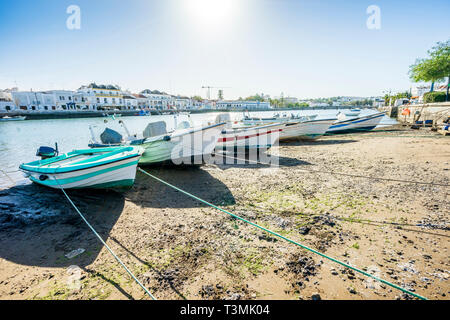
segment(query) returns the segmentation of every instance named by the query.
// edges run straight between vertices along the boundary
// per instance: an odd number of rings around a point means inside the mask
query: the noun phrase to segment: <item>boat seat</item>
[[[177,129],[187,129],[191,127],[191,124],[187,121],[182,121],[182,122],[178,124]]]
[[[165,121],[159,121],[155,122],[149,123],[143,132],[143,137],[146,138],[162,135],[166,134],[167,132],[166,125]]]
[[[223,113],[218,115],[217,114],[215,121],[216,125],[218,123],[228,122],[231,121],[230,115],[227,113]]]
[[[109,128],[106,128],[102,134],[100,136],[101,142],[104,144],[110,145],[113,144],[120,144],[122,140],[122,135],[121,135],[117,132]]]

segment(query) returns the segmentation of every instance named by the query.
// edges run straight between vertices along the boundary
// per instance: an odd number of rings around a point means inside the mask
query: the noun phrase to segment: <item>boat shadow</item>
[[[342,144],[353,143],[358,142],[358,140],[350,139],[322,139],[318,140],[294,140],[284,141],[280,143],[283,146],[316,146],[331,145]]]
[[[256,168],[254,169],[263,168],[290,167],[298,166],[311,165],[311,163],[299,159],[276,155],[276,151],[274,154],[269,154],[264,151],[258,154],[252,154],[247,151],[235,153],[231,152],[225,153],[215,153],[215,164],[222,170],[226,170],[232,168]]]
[[[211,175],[208,171],[197,165],[185,166],[174,166],[150,167],[143,167],[142,169],[147,172],[166,182],[190,193],[215,205],[230,205],[235,204],[235,199],[228,187],[222,182]],[[152,178],[139,171],[138,170],[133,191],[126,194],[127,199],[138,205],[145,207],[160,208],[191,208],[206,207],[207,205],[195,200]]]
[[[27,184],[5,189],[0,191],[0,252],[0,258],[22,265],[45,267],[66,267],[72,265],[78,265],[82,268],[93,263],[103,246],[71,206],[62,192],[32,184]],[[113,191],[91,190],[84,190],[74,191],[70,190],[66,192],[85,217],[103,239],[107,239],[111,230],[115,224],[123,210],[125,199],[124,195]],[[64,256],[70,252],[80,248],[85,249],[83,253],[70,259]]]

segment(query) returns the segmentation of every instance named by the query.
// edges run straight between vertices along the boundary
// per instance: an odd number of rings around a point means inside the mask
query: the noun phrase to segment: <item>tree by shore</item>
[[[429,58],[422,59],[417,59],[415,63],[410,66],[409,75],[411,80],[415,82],[431,82],[431,88],[430,92],[433,92],[435,83],[442,81],[447,77],[447,86],[446,101],[448,101],[448,96],[450,80],[450,39],[445,42],[439,42],[428,51]]]

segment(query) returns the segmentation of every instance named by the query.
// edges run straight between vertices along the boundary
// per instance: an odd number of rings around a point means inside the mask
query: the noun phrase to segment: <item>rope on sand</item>
[[[15,183],[15,181],[4,171],[0,169],[0,173],[1,171],[11,182],[13,186]]]
[[[297,170],[309,172],[314,173],[322,173],[336,175],[345,176],[368,179],[385,181],[406,183],[417,184],[436,186],[446,187],[450,187],[450,184],[439,183],[427,182],[408,180],[377,177],[360,175],[354,174],[337,172],[333,171],[328,171],[309,169],[298,168]],[[244,159],[233,156],[229,156],[222,153],[218,154],[214,154],[225,158],[229,158],[237,160],[252,162],[256,164],[269,165],[271,163],[266,163],[256,160]]]
[[[63,193],[69,202],[84,221],[95,235],[106,248],[119,263],[125,270],[136,282],[151,298],[151,299],[156,300],[156,299],[150,292],[136,277],[126,266],[120,259],[105,242],[102,238],[96,231],[83,215],[76,206],[67,194],[62,186],[61,186],[56,178],[54,178]]]
[[[225,213],[233,217],[246,223],[269,233],[275,236],[300,247],[318,255],[364,275],[410,295],[422,300],[428,300],[426,298],[408,290],[390,282],[386,280],[377,277],[369,273],[354,267],[348,264],[324,254],[295,241],[285,237],[277,233],[252,222],[221,208],[214,205],[171,184],[145,171],[138,167],[139,171],[156,180],[184,194],[209,206]]]

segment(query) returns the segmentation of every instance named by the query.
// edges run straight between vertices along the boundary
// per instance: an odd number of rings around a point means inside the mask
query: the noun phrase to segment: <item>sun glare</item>
[[[197,23],[198,23],[204,26],[216,26],[221,25],[232,19],[233,9],[235,0],[186,0],[184,2],[191,17],[195,19]]]

